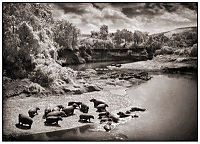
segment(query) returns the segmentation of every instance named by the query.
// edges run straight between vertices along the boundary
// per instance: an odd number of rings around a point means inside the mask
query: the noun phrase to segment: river
[[[152,79],[146,83],[139,86],[130,88],[127,92],[133,102],[133,105],[141,107],[146,107],[147,111],[138,114],[139,118],[130,121],[120,126],[115,130],[128,136],[128,140],[197,140],[198,119],[197,112],[197,101],[198,103],[197,94],[197,81],[194,77],[181,75],[154,75]]]
[[[132,106],[141,107],[147,110],[144,112],[134,112],[140,117],[136,118],[131,118],[123,119],[123,123],[121,123],[115,127],[112,131],[108,133],[104,131],[96,131],[96,129],[90,126],[82,127],[69,130],[65,130],[54,132],[44,133],[32,135],[19,138],[25,140],[90,140],[94,141],[95,140],[99,141],[102,140],[119,140],[142,141],[165,141],[186,140],[191,141],[197,140],[198,135],[197,132],[198,127],[197,114],[197,80],[195,76],[189,75],[168,75],[159,74],[153,75],[152,79],[140,85],[131,87],[126,90],[126,94],[122,95],[124,100],[130,102]]]
[[[104,68],[109,65],[114,64],[118,64],[118,63],[122,64],[130,62],[131,61],[110,61],[106,62],[102,62],[88,63],[81,64],[75,65],[69,65],[68,67],[72,68],[73,70],[82,71],[88,69],[103,68]]]

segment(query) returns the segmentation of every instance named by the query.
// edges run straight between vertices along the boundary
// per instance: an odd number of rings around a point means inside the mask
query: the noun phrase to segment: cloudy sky
[[[114,32],[118,29],[122,29],[125,28],[132,31],[137,30],[153,33],[161,32],[170,30],[181,27],[196,26],[197,24],[197,7],[196,3],[55,3],[54,5],[55,9],[53,15],[57,18],[61,19],[65,19],[71,22],[79,28],[83,34],[89,34],[91,30],[98,31],[101,25],[106,24],[109,28],[109,32]]]

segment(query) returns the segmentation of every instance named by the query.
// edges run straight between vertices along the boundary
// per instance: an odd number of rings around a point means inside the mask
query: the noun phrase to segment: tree
[[[122,43],[121,32],[122,31],[118,30],[114,33],[114,39],[116,46],[118,46]]]
[[[70,23],[67,21],[59,21],[55,22],[53,29],[54,34],[54,38],[55,42],[57,42],[61,48],[68,49],[74,50],[73,49],[76,45],[77,47],[78,37],[80,33],[80,30],[78,29]]]
[[[102,25],[100,28],[100,39],[107,40],[108,36],[108,26],[106,25]]]
[[[135,31],[134,34],[134,43],[137,44],[137,45],[142,43],[146,41],[145,40],[147,39],[147,36],[143,33],[140,31]]]
[[[91,31],[91,35],[89,35],[93,38],[98,38],[99,33],[95,31]]]

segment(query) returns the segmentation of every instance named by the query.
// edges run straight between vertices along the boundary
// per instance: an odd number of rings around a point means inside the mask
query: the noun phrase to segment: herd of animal
[[[83,114],[80,114],[79,117],[79,122],[86,122],[84,123],[91,122],[90,118],[91,119],[94,119],[94,116],[90,114],[87,114],[89,110],[89,106],[81,102],[77,102],[73,101],[68,103],[68,106],[64,107],[63,105],[57,105],[56,107],[52,108],[49,107],[45,108],[43,117],[42,118],[47,120],[43,123],[46,125],[58,125],[58,121],[62,121],[63,119],[63,117],[67,117],[73,115],[74,115],[74,111],[75,109],[79,109]],[[132,116],[132,118],[136,118],[139,116],[135,115],[131,115],[131,112],[140,111],[144,111],[147,109],[143,109],[135,107],[131,108],[131,110],[125,112],[119,112],[116,114],[120,116],[118,117],[116,117],[106,110],[106,106],[107,108],[109,106],[103,101],[92,98],[92,99],[89,101],[94,103],[94,108],[98,109],[95,111],[98,112],[98,119],[100,119],[100,124],[107,122],[105,126],[104,124],[104,128],[106,131],[110,131],[112,122],[117,123],[118,123],[119,119],[120,118],[124,118],[130,116]],[[29,127],[27,128],[31,128],[33,121],[33,119],[32,118],[37,115],[38,115],[38,110],[40,110],[40,108],[36,107],[28,110],[28,115],[30,116],[27,116],[23,114],[19,114],[18,119],[19,117],[19,122],[18,124],[22,126],[25,125]]]

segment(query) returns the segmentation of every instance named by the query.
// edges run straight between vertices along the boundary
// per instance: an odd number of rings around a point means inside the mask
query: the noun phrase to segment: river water
[[[197,140],[197,131],[198,125],[197,114],[197,82],[196,78],[191,76],[177,75],[154,75],[152,79],[146,83],[139,86],[130,88],[127,92],[133,102],[133,105],[146,108],[147,110],[143,112],[138,113],[139,118],[130,121],[122,125],[119,125],[115,130],[128,136],[128,140]]]
[[[136,118],[130,118],[121,123],[108,133],[104,131],[95,131],[95,129],[91,127],[85,127],[68,130],[38,134],[27,137],[19,138],[25,140],[90,140],[94,141],[107,140],[119,140],[142,141],[172,141],[179,140],[192,141],[197,140],[198,135],[197,132],[198,125],[197,116],[197,80],[195,76],[189,75],[161,75],[153,75],[152,79],[140,85],[131,87],[126,90],[126,95],[124,95],[124,100],[129,99],[133,106],[144,108],[147,110],[144,112],[134,112],[140,117]]]
[[[130,62],[131,61],[110,61],[106,62],[99,62],[91,63],[87,63],[76,65],[71,65],[67,66],[75,70],[80,71],[88,69],[103,68],[104,68],[109,65],[114,64],[118,64],[118,63],[122,64]]]

